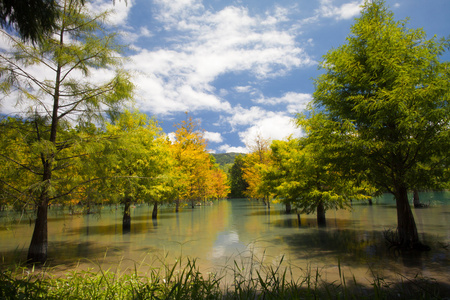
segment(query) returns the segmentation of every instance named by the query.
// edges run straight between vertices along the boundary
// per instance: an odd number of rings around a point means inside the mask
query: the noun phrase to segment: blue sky
[[[299,0],[295,1],[237,0],[116,0],[114,6],[111,0],[96,0],[88,4],[89,9],[96,11],[111,9],[115,10],[109,21],[120,34],[121,42],[128,45],[126,68],[133,72],[136,86],[136,107],[141,111],[155,117],[168,135],[176,129],[172,126],[186,118],[185,112],[198,121],[203,129],[211,152],[248,152],[246,147],[259,135],[267,139],[283,139],[290,135],[298,136],[302,133],[293,125],[292,120],[296,113],[302,112],[311,99],[314,88],[312,79],[320,74],[316,64],[327,51],[344,43],[355,18],[359,16],[361,1],[341,0]],[[424,28],[430,38],[433,34],[442,37],[450,35],[450,0],[389,0],[385,2],[394,13],[396,20],[410,18],[409,28]]]

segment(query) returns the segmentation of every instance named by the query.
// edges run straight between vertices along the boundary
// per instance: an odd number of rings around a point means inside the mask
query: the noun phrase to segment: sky
[[[248,148],[258,135],[269,140],[282,139],[301,136],[301,130],[295,127],[293,120],[297,113],[304,111],[314,92],[314,79],[321,74],[317,64],[326,52],[343,44],[360,12],[361,0],[283,0],[277,1],[255,0],[116,0],[114,5],[111,0],[95,0],[87,5],[92,11],[114,10],[109,19],[110,24],[119,34],[119,42],[129,46],[124,55],[128,58],[124,67],[133,73],[133,81],[136,86],[135,107],[158,120],[165,133],[169,134],[177,129],[173,125],[186,119],[186,112],[204,129],[209,151],[214,153],[237,152],[248,152]],[[409,19],[408,28],[424,28],[428,36],[447,37],[450,33],[450,0],[387,0],[386,4],[393,12],[396,20]]]

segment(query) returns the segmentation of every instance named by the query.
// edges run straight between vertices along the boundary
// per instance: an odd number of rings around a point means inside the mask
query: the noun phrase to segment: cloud
[[[223,145],[222,145],[217,149],[222,153],[249,153],[249,149],[248,149],[245,147],[234,147],[227,144]]]
[[[288,29],[281,28],[279,23],[285,20],[287,12],[278,8],[273,15],[259,16],[250,16],[248,10],[242,7],[229,6],[216,12],[205,10],[199,1],[162,1],[157,1],[162,15],[169,12],[173,15],[169,18],[160,18],[166,25],[166,34],[178,37],[168,42],[165,48],[142,50],[131,57],[132,61],[126,68],[142,73],[136,79],[138,89],[138,102],[144,111],[165,115],[177,112],[199,110],[230,111],[232,106],[224,97],[228,96],[224,89],[217,91],[213,83],[219,76],[244,72],[258,79],[271,78],[284,75],[291,69],[314,64],[315,63],[296,42],[296,34]],[[185,11],[195,11],[195,14],[186,14]]]
[[[86,6],[88,10],[94,13],[95,15],[100,14],[106,11],[111,11],[106,20],[107,23],[114,26],[125,25],[127,21],[129,13],[133,5],[133,0],[119,0],[114,2],[114,3],[110,0],[95,0],[91,2],[86,2]]]
[[[287,104],[287,111],[292,114],[300,113],[305,110],[308,104],[312,99],[312,95],[306,93],[287,92],[283,96],[279,97],[272,97],[268,98],[262,97],[254,101],[258,104],[272,105]]]
[[[294,137],[301,137],[301,131],[294,123],[293,118],[287,116],[283,113],[272,113],[268,113],[266,117],[260,119],[247,129],[245,131],[239,132],[239,136],[242,142],[247,145],[251,145],[256,139],[259,136],[267,140],[282,140],[287,138],[291,136]]]
[[[221,134],[217,132],[213,132],[205,131],[203,137],[209,142],[217,143],[221,143],[223,140],[222,136]]]
[[[143,26],[138,29],[140,30],[127,30],[121,31],[121,35],[123,42],[128,43],[126,44],[133,43],[134,43],[143,37],[151,37],[154,35],[153,34],[148,28]],[[136,51],[140,51],[143,49],[139,48],[135,48]]]
[[[333,0],[321,0],[320,2],[321,4],[318,12],[321,16],[329,18],[333,18],[337,20],[348,19],[354,18],[354,17],[358,16],[361,10],[361,5],[363,5],[365,1],[355,1],[347,3],[342,4],[341,6],[337,6],[333,5]]]

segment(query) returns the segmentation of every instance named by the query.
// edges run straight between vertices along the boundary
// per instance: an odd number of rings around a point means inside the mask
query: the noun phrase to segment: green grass
[[[266,265],[251,259],[242,259],[234,262],[233,267],[226,267],[218,273],[201,273],[194,259],[180,259],[171,264],[163,262],[161,267],[151,268],[143,274],[138,264],[133,271],[128,270],[124,272],[107,270],[78,270],[59,275],[52,274],[52,270],[17,267],[13,270],[4,270],[0,276],[0,299],[164,299],[331,299],[443,299],[436,281],[423,278],[403,279],[398,282],[389,282],[383,278],[375,277],[370,285],[361,286],[354,277],[346,278],[339,265],[339,280],[330,283],[322,281],[320,271],[309,268],[302,271],[302,277],[294,276],[294,266],[283,267],[283,259],[276,265]]]

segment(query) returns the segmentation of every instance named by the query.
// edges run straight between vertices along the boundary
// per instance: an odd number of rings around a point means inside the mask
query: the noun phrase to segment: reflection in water
[[[99,215],[64,215],[59,211],[51,210],[49,220],[49,255],[55,264],[66,264],[68,269],[84,258],[113,266],[118,264],[131,266],[144,262],[152,266],[156,260],[173,262],[179,256],[198,258],[197,264],[207,269],[229,265],[243,256],[276,263],[284,256],[286,263],[305,269],[309,266],[317,266],[328,272],[336,272],[338,262],[359,276],[369,276],[373,273],[388,274],[400,273],[411,276],[418,274],[435,278],[446,277],[450,270],[449,246],[450,234],[450,192],[421,195],[421,202],[433,204],[428,209],[413,209],[421,239],[431,245],[433,250],[423,253],[400,253],[387,248],[383,236],[383,230],[394,229],[396,225],[396,210],[390,195],[374,200],[374,206],[354,203],[351,211],[327,211],[327,228],[317,228],[316,215],[307,215],[285,214],[282,205],[272,205],[270,210],[262,203],[240,199],[219,201],[213,205],[199,206],[194,209],[184,208],[177,214],[172,207],[161,208],[157,221],[151,219],[151,210],[146,204],[131,209],[132,222],[129,233],[123,235],[121,208],[109,207],[103,209]],[[4,222],[0,228],[0,253],[6,262],[19,255],[25,258],[33,228],[27,223],[6,226]],[[0,221],[6,221],[5,216]]]

